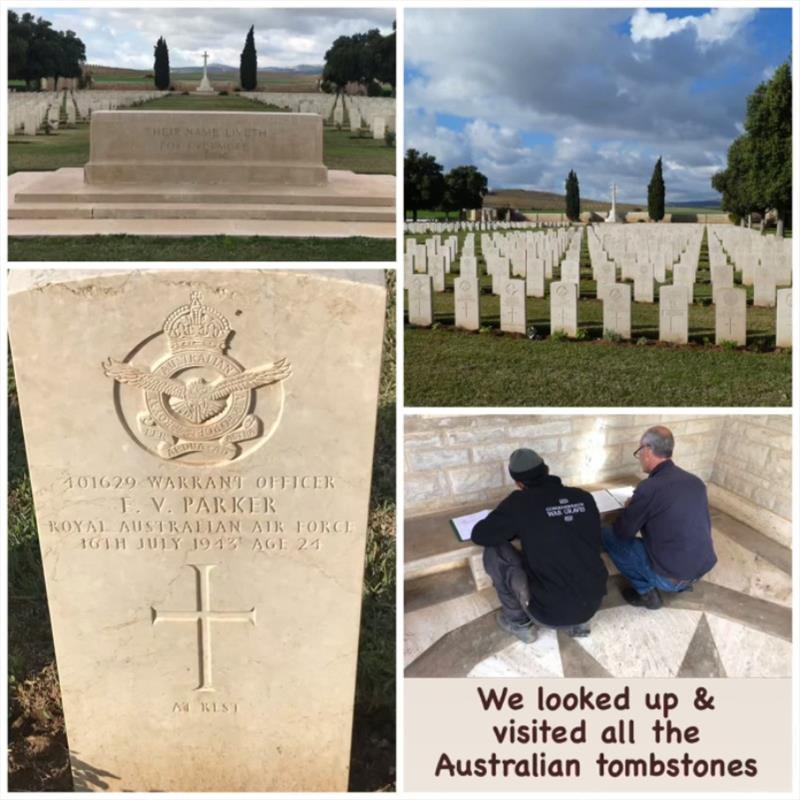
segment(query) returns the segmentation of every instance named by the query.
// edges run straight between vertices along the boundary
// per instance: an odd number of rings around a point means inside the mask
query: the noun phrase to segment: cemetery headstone
[[[715,326],[716,344],[718,345],[725,341],[730,341],[742,346],[746,344],[746,290],[742,288],[725,287],[717,289],[716,293],[715,314]]]
[[[37,271],[19,271],[9,277],[10,332],[75,789],[122,791],[342,791],[346,789],[378,385],[385,312],[385,290],[381,271]]]

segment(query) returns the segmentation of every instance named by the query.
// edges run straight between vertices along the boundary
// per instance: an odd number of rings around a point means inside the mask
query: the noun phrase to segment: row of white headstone
[[[351,131],[355,132],[368,127],[374,139],[383,139],[387,130],[395,131],[395,98],[350,97],[352,96],[313,93],[241,92],[242,96],[260,103],[287,109],[296,113],[317,113],[325,120],[335,125],[343,125],[346,107]]]
[[[571,227],[570,223],[545,221],[541,222],[522,221],[468,220],[437,221],[429,220],[421,220],[416,222],[408,221],[404,222],[404,232],[409,235],[439,235],[445,233],[451,233],[463,231],[488,231],[537,230],[543,228],[567,228]]]
[[[581,229],[542,232],[511,236],[483,235],[481,241],[488,274],[492,275],[492,292],[501,298],[501,330],[523,334],[527,333],[526,297],[546,297],[546,279],[553,278],[553,267],[560,263],[560,280],[549,283],[551,331],[576,337],[578,328],[577,304],[579,296]],[[437,235],[421,243],[408,238],[406,245],[404,277],[409,293],[409,323],[428,327],[433,321],[433,293],[445,291],[445,275],[450,272],[458,251],[458,239],[454,235],[444,241]],[[694,232],[685,241],[685,250],[676,249],[678,262],[673,265],[673,285],[661,285],[659,292],[660,340],[682,344],[688,342],[688,309],[694,298],[694,274],[690,284],[688,267],[693,257],[695,272],[699,253]],[[631,337],[631,284],[617,282],[617,264],[608,260],[593,267],[598,299],[603,301],[603,335],[613,334],[626,340]],[[727,265],[727,272],[712,285],[716,324],[716,341],[746,345],[746,289],[733,286],[733,266]],[[480,328],[480,279],[474,254],[475,234],[468,234],[459,265],[459,276],[454,282],[455,326],[473,331]],[[760,280],[770,270],[758,270],[755,275],[755,294],[765,306],[776,306],[776,347],[791,346],[791,289],[776,290],[775,284]],[[654,303],[654,266],[646,260],[632,263],[622,260],[622,280],[633,279],[633,300]]]
[[[45,129],[52,131],[57,130],[63,119],[70,126],[81,120],[88,120],[92,112],[98,110],[111,110],[133,106],[162,96],[169,93],[160,91],[65,90],[57,92],[14,92],[8,94],[8,135],[35,135]]]

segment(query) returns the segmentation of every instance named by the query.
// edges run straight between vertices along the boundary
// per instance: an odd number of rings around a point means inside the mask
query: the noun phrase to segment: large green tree
[[[445,177],[445,187],[443,199],[443,205],[446,211],[458,211],[461,219],[464,209],[480,209],[483,205],[483,199],[488,190],[488,179],[474,165],[465,165],[453,168]]]
[[[170,71],[168,47],[166,41],[163,37],[159,37],[154,50],[154,84],[156,88],[163,91],[169,89],[170,85]]]
[[[12,11],[8,11],[9,79],[24,80],[28,88],[33,82],[36,86],[41,78],[52,78],[57,81],[59,77],[75,78],[81,76],[85,59],[85,45],[73,31],[55,31],[50,22],[40,17],[36,19],[31,13],[25,13],[21,17]]]
[[[445,184],[442,167],[432,155],[426,153],[420,154],[416,149],[409,149],[406,154],[404,162],[404,207],[406,211],[411,211],[416,222],[419,209],[435,209],[439,207],[444,196]]]
[[[257,54],[254,39],[254,26],[251,26],[247,34],[243,50],[240,57],[240,84],[242,89],[246,91],[255,91],[257,87]]]
[[[658,222],[664,218],[665,212],[665,187],[662,168],[662,159],[660,156],[655,165],[650,182],[648,185],[648,214],[651,220]]]
[[[374,82],[395,85],[395,31],[384,37],[377,28],[363,33],[338,37],[326,53],[322,80],[340,92],[346,84],[353,82],[361,83],[370,88]]]
[[[728,151],[726,169],[712,176],[712,186],[722,194],[722,207],[731,214],[742,217],[754,211],[762,213],[774,209],[777,213],[781,232],[785,220],[791,219],[792,209],[792,88],[790,64],[787,62],[777,68],[770,79],[761,83],[748,98],[743,134],[734,141]]]
[[[570,170],[565,183],[565,206],[567,218],[571,221],[577,221],[580,217],[580,201],[579,184],[577,176],[574,170]]]

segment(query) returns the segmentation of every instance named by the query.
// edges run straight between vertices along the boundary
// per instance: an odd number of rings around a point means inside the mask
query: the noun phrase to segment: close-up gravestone
[[[52,271],[13,271],[9,280],[9,320],[12,350],[37,520],[75,790],[125,791],[343,791],[347,786],[365,546],[386,296],[382,271]]]

